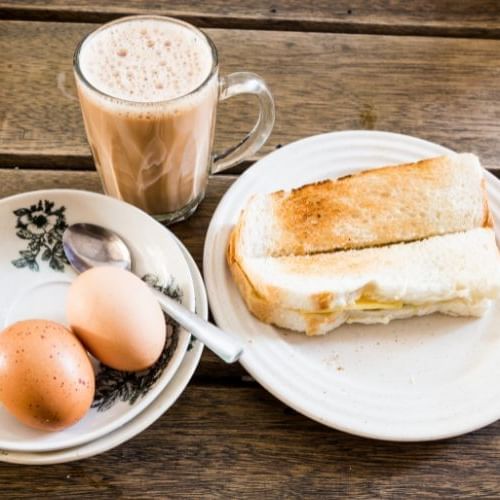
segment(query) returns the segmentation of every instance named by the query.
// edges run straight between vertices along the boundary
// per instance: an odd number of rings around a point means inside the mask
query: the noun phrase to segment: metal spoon
[[[79,223],[68,226],[63,235],[63,246],[65,254],[73,268],[80,273],[92,267],[107,265],[118,267],[128,270],[132,270],[132,261],[129,249],[120,236],[108,229],[96,225]],[[244,347],[237,337],[222,330],[201,318],[174,300],[151,288],[164,312],[176,321],[228,364],[239,360]]]

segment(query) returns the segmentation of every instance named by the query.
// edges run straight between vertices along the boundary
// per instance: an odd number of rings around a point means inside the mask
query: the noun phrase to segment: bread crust
[[[307,314],[303,314],[297,311],[283,309],[277,306],[276,302],[267,300],[258,293],[242,269],[238,262],[236,249],[235,247],[238,235],[238,229],[236,226],[232,231],[229,240],[226,253],[227,262],[234,280],[243,298],[248,309],[256,318],[265,323],[292,330],[303,331],[309,336],[324,334],[327,331],[344,322],[345,318],[344,314],[338,312],[326,314],[322,313],[317,314],[311,313]],[[318,297],[319,307],[324,306],[321,297]]]
[[[236,226],[231,233],[226,254],[228,264],[234,280],[249,310],[260,320],[266,323],[272,323],[272,313],[273,305],[259,296],[255,291],[250,281],[243,271],[237,260],[236,245],[238,230],[238,226]]]
[[[484,218],[483,222],[482,227],[494,228],[494,219],[489,207],[486,184],[486,180],[483,178],[481,183],[481,187],[483,195],[483,206]]]

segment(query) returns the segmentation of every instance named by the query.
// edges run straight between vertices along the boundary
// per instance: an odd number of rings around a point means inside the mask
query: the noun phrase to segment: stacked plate
[[[0,327],[4,327],[16,321],[24,319],[49,319],[65,324],[65,305],[68,288],[75,275],[64,256],[61,245],[62,232],[66,226],[78,222],[94,223],[114,230],[124,238],[132,253],[134,272],[144,280],[164,293],[181,299],[184,305],[204,317],[208,316],[207,300],[202,278],[193,260],[179,240],[164,227],[138,209],[112,198],[88,192],[72,190],[45,190],[18,195],[0,200],[0,276]],[[203,346],[176,324],[168,324],[167,341],[160,360],[149,370],[136,374],[114,371],[95,363],[96,379],[96,393],[92,408],[79,423],[63,431],[52,433],[32,430],[17,421],[0,405],[0,461],[29,464],[50,464],[82,459],[108,450],[135,436],[154,422],[174,403],[187,385],[198,364]]]

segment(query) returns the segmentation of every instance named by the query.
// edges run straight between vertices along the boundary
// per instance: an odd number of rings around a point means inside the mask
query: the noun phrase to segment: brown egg
[[[166,340],[166,325],[162,311],[150,288],[135,275],[122,269],[107,266],[93,268],[79,275],[70,287],[67,306],[68,320],[71,328],[92,355],[111,368],[126,371],[139,371],[150,367],[160,356]]]
[[[15,323],[0,333],[0,400],[9,412],[30,427],[50,431],[60,430],[74,424],[84,416],[89,409],[94,398],[95,381],[94,372],[88,356],[78,339],[62,325],[48,320],[28,320]]]

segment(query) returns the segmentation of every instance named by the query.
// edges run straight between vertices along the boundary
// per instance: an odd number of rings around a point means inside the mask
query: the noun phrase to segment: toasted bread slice
[[[327,180],[289,191],[280,191],[270,194],[257,194],[250,199],[239,220],[236,230],[238,235],[236,243],[238,254],[256,257],[270,256],[303,255],[340,250],[364,248],[414,240],[481,227],[492,226],[492,219],[488,207],[482,168],[477,157],[471,154],[454,154],[405,165],[377,168],[335,180]]]
[[[494,231],[490,228],[477,228],[468,231],[433,237],[419,241],[379,247],[303,256],[275,257],[254,257],[238,256],[235,252],[237,232],[233,232],[227,254],[230,269],[249,310],[260,320],[286,328],[302,330],[310,335],[325,333],[345,322],[387,322],[391,319],[439,312],[455,315],[481,315],[489,301],[500,296],[500,255],[496,244]]]

